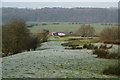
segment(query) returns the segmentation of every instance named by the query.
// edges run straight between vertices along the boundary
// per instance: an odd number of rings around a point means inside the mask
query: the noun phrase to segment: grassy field
[[[84,23],[76,23],[72,24],[72,22],[27,22],[28,25],[33,24],[38,24],[38,26],[35,26],[29,29],[34,33],[38,32],[43,29],[47,29],[51,31],[59,31],[68,32],[72,31],[73,32],[77,31],[77,29]],[[115,26],[115,23],[110,23],[114,25],[111,26],[107,25],[100,25],[104,23],[86,23],[84,24],[89,24],[95,28],[97,34],[99,34],[102,30],[103,28],[107,27],[111,27]],[[60,23],[56,25],[52,23]],[[41,25],[43,24],[48,24],[46,25]]]
[[[117,76],[110,75],[106,75],[102,74],[103,69],[107,68],[109,65],[113,65],[117,63],[118,63],[118,61],[114,59],[105,59],[97,58],[95,57],[97,56],[92,54],[92,50],[83,49],[81,50],[65,50],[63,46],[61,46],[61,43],[65,43],[66,41],[63,41],[67,38],[54,38],[56,39],[50,39],[49,38],[49,42],[43,43],[41,47],[36,50],[38,51],[33,51],[25,52],[7,57],[4,57],[2,60],[3,78],[117,78]]]

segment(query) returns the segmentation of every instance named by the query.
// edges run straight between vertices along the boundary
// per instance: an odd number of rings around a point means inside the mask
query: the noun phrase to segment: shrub
[[[77,45],[73,44],[75,45],[72,44],[70,45],[69,46],[69,47],[76,48],[78,46],[80,45]]]
[[[111,53],[108,55],[108,58],[113,59],[120,59],[120,55],[117,53],[113,53],[115,52]]]
[[[49,38],[48,33],[49,35],[49,30],[43,29],[45,30],[40,31],[42,32],[37,33],[37,36],[40,40],[40,42],[47,42],[48,38]]]
[[[91,44],[85,44],[84,43],[83,48],[92,49],[98,49],[98,47]]]
[[[94,45],[90,44],[88,44],[87,47],[87,49],[94,49]]]
[[[90,37],[95,35],[95,31],[94,27],[93,27],[90,25],[81,25],[81,27],[77,30],[75,34],[78,35],[80,35],[84,37]]]
[[[120,40],[108,40],[104,41],[104,43],[109,44],[120,44]]]
[[[62,43],[61,45],[66,47],[66,46],[70,48],[64,48],[67,49],[83,49],[83,47],[79,47],[79,44],[74,44],[71,42],[67,42],[69,43]]]
[[[93,51],[94,52],[92,53],[97,55],[97,57],[102,58],[115,59],[120,59],[120,55],[117,53],[113,52],[111,53],[107,51],[109,50],[101,49],[97,49]]]
[[[63,43],[60,45],[65,46],[69,46],[73,43],[71,42],[67,42],[69,43]]]
[[[76,49],[83,49],[83,47],[76,47]]]
[[[109,53],[107,50],[101,49],[97,49],[93,51],[94,52],[92,53],[97,55],[97,57],[102,58],[107,58]]]
[[[100,34],[101,39],[106,41],[107,40],[119,40],[120,37],[118,31],[119,33],[119,31],[118,27],[110,27],[112,28],[107,28],[103,29],[103,30]]]
[[[24,21],[19,19],[13,19],[15,20],[11,20],[10,22],[3,25],[1,26],[3,27],[2,34],[2,52],[6,54],[7,55],[19,53],[27,49],[27,43],[29,39],[30,32],[29,31],[25,26],[26,26]]]
[[[29,40],[28,42],[27,49],[29,52],[31,48],[33,50],[35,51],[37,47],[41,45],[40,40],[36,35],[32,35]]]
[[[103,70],[103,74],[110,75],[108,74],[116,75],[120,76],[120,64],[116,64],[118,65],[110,66],[107,68]]]
[[[87,44],[85,44],[84,43],[83,48],[87,48]]]

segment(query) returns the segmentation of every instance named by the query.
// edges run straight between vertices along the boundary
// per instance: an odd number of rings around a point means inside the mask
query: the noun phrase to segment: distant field
[[[28,29],[32,30],[30,31],[34,33],[38,32],[43,29],[47,29],[51,31],[57,31],[70,32],[70,31],[75,32],[83,23],[73,22],[27,22],[28,25],[35,24],[37,24],[37,26],[32,26],[34,27]],[[89,24],[95,28],[97,34],[99,34],[102,30],[103,28],[117,26],[115,24],[117,23],[84,23],[85,24]],[[111,25],[100,25],[102,24],[113,24]],[[60,23],[58,24],[53,24],[55,23]]]

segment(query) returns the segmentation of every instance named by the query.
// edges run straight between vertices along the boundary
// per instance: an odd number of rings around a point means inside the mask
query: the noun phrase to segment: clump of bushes
[[[84,40],[84,38],[72,38],[68,39],[68,41],[80,40]]]
[[[70,45],[68,46],[72,48],[69,49],[81,49],[83,48],[78,46],[80,45]]]
[[[93,51],[94,52],[92,53],[97,55],[97,57],[102,58],[107,58],[109,53],[108,52],[107,50],[101,49],[97,49]]]
[[[93,51],[93,54],[97,55],[97,57],[102,58],[115,59],[120,59],[120,55],[118,53],[114,52],[110,53],[108,50],[102,49],[97,49]]]
[[[69,43],[62,43],[61,45],[66,47],[70,47],[68,48],[64,48],[67,49],[83,49],[83,47],[79,47],[79,45],[78,44],[74,44],[71,42],[67,42]]]
[[[68,43],[63,43],[60,45],[65,46],[69,46],[73,43],[71,42],[66,42]]]
[[[120,59],[120,55],[118,53],[114,52],[110,53],[108,56],[108,58],[113,59]]]
[[[104,45],[100,45],[100,47],[98,48],[103,49],[107,49],[107,45],[106,44]]]
[[[90,49],[107,49],[105,50],[112,48],[113,45],[109,46],[105,45],[107,44],[102,44],[99,46],[91,44],[85,44],[84,43],[83,48]]]
[[[95,31],[94,27],[90,26],[92,25],[87,25],[83,24],[83,26],[82,24],[78,30],[77,30],[75,34],[78,35],[82,36],[83,37],[91,37],[95,35]]]
[[[1,55],[4,57],[7,56],[23,52],[24,51],[29,51],[30,49],[35,50],[36,50],[37,47],[41,45],[40,44],[43,42],[46,42],[48,38],[48,35],[49,31],[47,30],[42,30],[44,31],[39,34],[36,34],[34,35],[30,33],[29,29],[26,28],[26,26],[25,21],[24,21],[20,19],[15,19],[13,20],[12,20],[9,22],[3,25],[2,26],[2,54],[0,54]]]
[[[118,64],[116,65],[110,66],[107,68],[103,70],[103,74],[110,75],[108,74],[120,76],[120,64]]]
[[[3,25],[2,26],[3,30],[2,28],[2,51],[6,56],[19,53],[26,50],[30,35],[30,31],[27,29],[24,21],[19,19],[13,19],[15,20],[11,20],[10,22]]]
[[[119,36],[120,29],[117,27],[109,27],[111,28],[107,28],[103,29],[101,33],[100,32],[100,36],[101,40],[108,42],[114,42],[112,43],[117,42],[115,41],[120,39],[120,34]]]
[[[40,42],[47,42],[48,38],[49,38],[48,33],[49,35],[49,30],[43,29],[42,31],[37,33],[37,36],[40,40]]]
[[[84,43],[83,48],[92,49],[98,49],[98,47],[91,44],[85,44]]]
[[[103,42],[106,44],[116,44],[120,45],[120,40],[107,40]]]
[[[32,35],[29,40],[28,43],[27,47],[27,51],[31,51],[29,50],[31,49],[35,51],[38,46],[42,46],[41,45],[40,39],[35,35]]]

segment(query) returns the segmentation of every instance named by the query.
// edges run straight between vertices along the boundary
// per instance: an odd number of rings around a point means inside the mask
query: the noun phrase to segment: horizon
[[[118,8],[118,3],[116,2],[38,2],[40,3],[36,2],[2,2],[2,3],[1,7],[5,7],[16,8],[31,8],[35,9],[40,8],[46,8],[44,7],[52,8],[56,7],[65,8]]]

